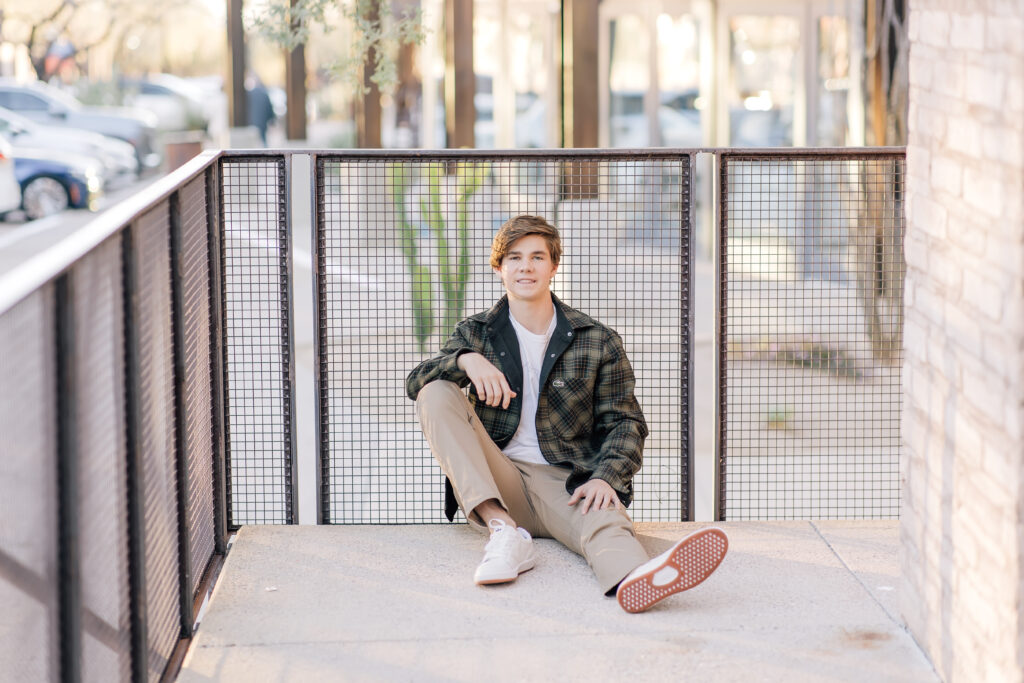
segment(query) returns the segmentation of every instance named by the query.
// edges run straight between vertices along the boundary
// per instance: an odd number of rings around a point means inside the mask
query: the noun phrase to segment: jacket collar
[[[503,327],[510,324],[508,298],[506,293],[489,310],[470,316],[468,319],[483,323],[491,333],[501,333]],[[558,328],[580,329],[593,326],[594,322],[590,317],[568,306],[552,293],[551,295],[558,321],[556,325],[556,335]]]

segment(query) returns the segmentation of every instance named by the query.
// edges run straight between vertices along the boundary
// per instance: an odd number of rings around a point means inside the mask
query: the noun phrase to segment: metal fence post
[[[289,391],[289,407],[288,438],[290,445],[290,487],[285,496],[290,499],[291,506],[286,512],[286,524],[299,524],[298,465],[297,436],[298,422],[296,413],[295,318],[294,294],[295,284],[293,218],[293,211],[289,210],[294,196],[292,184],[294,172],[291,156],[285,156],[281,161],[284,175],[283,184],[285,236],[285,276],[284,291],[287,323],[282,332],[282,342],[287,348],[288,373],[286,380]]]
[[[294,494],[298,507],[294,522],[302,524],[319,524],[318,447],[317,434],[319,420],[317,395],[317,312],[315,287],[317,264],[315,256],[316,248],[315,208],[312,202],[314,186],[313,156],[305,154],[293,154],[289,159],[289,212],[291,244],[291,296],[293,300],[291,320],[294,341],[292,371],[293,387],[293,480]]]
[[[725,382],[726,360],[723,344],[725,333],[726,314],[723,308],[727,305],[726,294],[726,284],[723,280],[726,263],[726,226],[727,172],[726,161],[721,154],[715,154],[714,185],[713,189],[715,224],[713,245],[715,284],[715,320],[714,329],[715,383],[714,406],[715,413],[714,468],[714,499],[713,512],[715,521],[725,521],[725,431],[726,389]]]
[[[187,428],[185,416],[185,375],[184,358],[185,336],[184,321],[182,243],[179,192],[174,192],[169,199],[169,226],[172,314],[172,344],[174,399],[175,443],[174,450],[177,491],[179,578],[181,633],[182,638],[191,638],[193,622],[191,589],[192,579],[190,532],[188,522],[188,471],[185,432]]]
[[[57,518],[59,596],[60,611],[59,624],[61,681],[74,683],[80,680],[82,643],[80,552],[78,537],[79,472],[76,442],[75,324],[70,274],[66,273],[55,280],[55,342],[57,378],[56,404],[57,408]]]
[[[227,480],[229,469],[226,420],[227,412],[225,385],[226,369],[226,328],[224,316],[223,247],[222,239],[223,223],[221,163],[210,165],[205,174],[207,205],[208,255],[210,279],[210,330],[212,427],[214,500],[214,529],[215,551],[223,556],[227,550],[229,510],[229,498],[227,490]]]
[[[140,421],[141,412],[140,397],[139,339],[136,300],[137,296],[133,231],[134,224],[130,223],[122,232],[122,258],[124,303],[123,308],[124,329],[126,413],[125,417],[128,482],[127,493],[128,513],[130,605],[131,622],[132,678],[136,681],[146,681],[148,676],[147,602],[145,596],[145,553],[142,471],[142,451]]]
[[[680,331],[682,368],[681,375],[684,384],[685,398],[680,404],[680,423],[684,430],[684,442],[688,445],[683,454],[685,460],[684,479],[681,483],[686,506],[681,510],[684,521],[695,521],[695,472],[694,413],[694,358],[696,329],[695,324],[695,226],[694,197],[696,166],[696,152],[691,152],[687,155],[688,181],[686,188],[680,183],[681,203],[687,209],[680,212],[686,222],[686,231],[680,237],[680,266],[685,268],[686,278],[680,277],[680,302],[686,309],[680,312],[680,321],[686,327]]]
[[[311,240],[311,257],[313,321],[315,328],[315,337],[313,341],[313,366],[315,410],[315,458],[314,467],[315,473],[317,524],[327,524],[330,518],[328,512],[329,495],[324,486],[324,470],[327,453],[325,437],[327,407],[322,364],[326,334],[322,306],[322,293],[324,289],[321,244],[323,225],[323,164],[316,154],[309,157],[310,178]]]

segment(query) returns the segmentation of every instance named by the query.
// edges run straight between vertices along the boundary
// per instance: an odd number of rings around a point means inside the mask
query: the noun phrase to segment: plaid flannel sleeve
[[[461,323],[456,329],[437,355],[421,363],[407,376],[406,383],[407,394],[411,400],[415,401],[422,388],[430,382],[440,380],[452,381],[462,388],[470,381],[465,372],[458,367],[457,362],[459,355],[478,350],[467,337],[464,327]]]
[[[596,466],[591,476],[606,481],[616,490],[627,495],[630,490],[629,483],[641,466],[643,444],[649,430],[634,394],[635,376],[619,336],[611,332],[607,342],[608,356],[599,368],[595,392],[595,434],[601,445],[596,458]]]

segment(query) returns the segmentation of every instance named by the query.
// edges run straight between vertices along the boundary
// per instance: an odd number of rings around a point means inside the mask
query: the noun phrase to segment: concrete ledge
[[[739,522],[721,524],[730,537],[730,552],[719,571],[700,587],[668,599],[643,615],[630,615],[602,596],[585,561],[550,540],[538,540],[539,565],[511,585],[479,588],[470,579],[482,553],[483,537],[465,526],[394,526],[246,527],[240,531],[178,680],[183,681],[493,680],[746,680],[937,681],[930,664],[896,618],[898,525],[894,522]],[[653,555],[703,524],[639,524],[640,539]]]

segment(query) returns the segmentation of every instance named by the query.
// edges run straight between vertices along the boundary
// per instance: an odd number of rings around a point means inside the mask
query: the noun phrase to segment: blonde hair
[[[518,240],[529,235],[539,235],[545,239],[553,264],[558,266],[562,253],[562,248],[558,229],[546,221],[543,217],[523,214],[514,217],[505,222],[500,228],[493,239],[490,259],[490,263],[493,268],[500,269],[503,260],[511,246]]]

